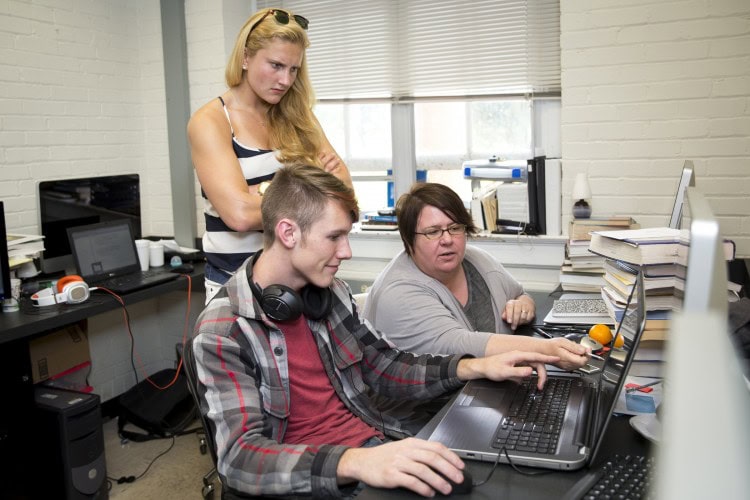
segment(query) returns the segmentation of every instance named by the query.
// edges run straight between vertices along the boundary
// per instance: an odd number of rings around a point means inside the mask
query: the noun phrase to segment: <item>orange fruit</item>
[[[616,348],[621,348],[624,344],[624,339],[623,335],[618,333],[615,339],[614,346]]]
[[[590,329],[588,333],[589,337],[597,341],[604,346],[608,345],[612,340],[613,336],[611,330],[607,325],[603,324],[594,324]]]

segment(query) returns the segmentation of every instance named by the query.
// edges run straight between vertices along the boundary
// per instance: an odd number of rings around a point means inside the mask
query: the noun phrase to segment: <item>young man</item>
[[[441,444],[411,438],[398,441],[388,441],[405,435],[397,420],[372,408],[367,389],[395,398],[430,399],[457,388],[468,379],[484,377],[497,380],[525,378],[537,371],[541,388],[547,375],[543,364],[558,362],[558,357],[516,351],[486,358],[462,358],[458,356],[418,356],[397,350],[360,318],[347,285],[334,277],[341,262],[351,257],[348,235],[359,214],[353,190],[334,176],[316,167],[288,167],[279,170],[261,202],[265,249],[249,259],[227,283],[225,296],[213,300],[199,318],[194,346],[203,410],[214,430],[218,460],[217,469],[226,488],[253,495],[309,495],[327,498],[353,495],[361,484],[390,488],[404,487],[426,496],[450,492],[450,484],[440,475],[460,483],[464,465],[458,456]]]

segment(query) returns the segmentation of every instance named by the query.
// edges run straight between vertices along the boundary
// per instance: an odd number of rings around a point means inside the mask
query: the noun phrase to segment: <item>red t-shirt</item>
[[[304,316],[300,316],[297,320],[277,323],[285,336],[288,353],[290,392],[290,415],[284,441],[291,444],[330,444],[359,446],[373,436],[383,435],[348,410],[336,393],[326,373],[313,335]]]

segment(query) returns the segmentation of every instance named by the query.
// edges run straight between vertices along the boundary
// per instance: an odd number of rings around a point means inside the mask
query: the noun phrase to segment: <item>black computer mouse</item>
[[[466,494],[471,492],[473,487],[473,479],[471,475],[468,470],[465,469],[462,471],[464,480],[460,483],[456,483],[446,477],[441,475],[444,479],[450,483],[452,487],[452,491],[450,495],[457,494]]]

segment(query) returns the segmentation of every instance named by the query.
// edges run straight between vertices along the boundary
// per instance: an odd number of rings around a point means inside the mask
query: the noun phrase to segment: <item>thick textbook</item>
[[[613,216],[611,217],[594,217],[587,219],[574,219],[570,221],[568,231],[568,236],[570,240],[577,241],[587,241],[591,239],[591,233],[595,231],[620,230],[625,229],[634,229],[640,227],[631,217],[619,216]]]
[[[646,276],[644,272],[644,278],[643,280],[646,296],[671,293],[680,295],[684,292],[685,284],[684,277],[663,275],[657,276]],[[604,264],[604,278],[608,285],[617,290],[622,295],[627,297],[631,292],[637,276],[628,272],[617,266],[616,262],[607,259]]]
[[[688,229],[676,229],[664,227],[614,231],[601,231],[593,233],[588,249],[592,252],[605,257],[637,265],[672,264],[687,265],[689,248],[690,234]],[[734,259],[734,242],[724,240],[725,259],[730,260]]]
[[[594,253],[610,258],[638,265],[679,263],[686,266],[689,243],[689,231],[669,228],[648,228],[642,229],[615,231],[600,231],[592,233],[589,250]]]

